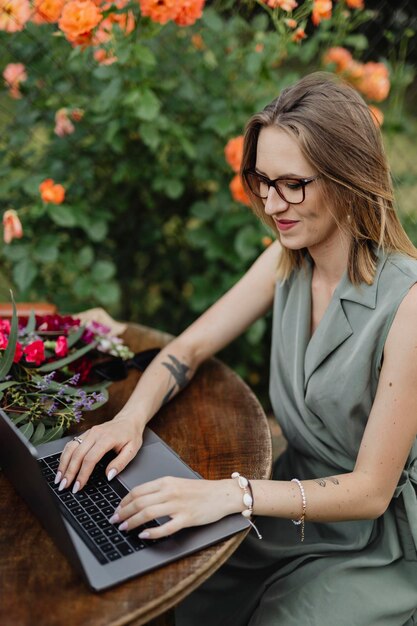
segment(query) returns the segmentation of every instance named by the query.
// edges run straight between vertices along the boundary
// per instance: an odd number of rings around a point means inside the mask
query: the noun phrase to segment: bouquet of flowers
[[[18,319],[14,302],[12,320],[0,319],[0,405],[25,436],[35,445],[60,438],[71,425],[80,421],[83,412],[96,409],[108,400],[108,381],[96,382],[93,363],[107,354],[127,360],[134,355],[120,338],[110,335],[110,328],[96,322],[81,324],[80,320],[71,316],[52,315],[38,316],[32,312],[24,321]]]

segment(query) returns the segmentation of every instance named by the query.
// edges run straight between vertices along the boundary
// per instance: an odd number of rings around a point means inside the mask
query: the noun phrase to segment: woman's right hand
[[[60,462],[55,480],[55,484],[60,483],[59,490],[70,487],[74,482],[72,490],[74,494],[84,487],[98,461],[110,450],[114,450],[118,454],[106,468],[105,472],[109,481],[120,473],[135,456],[142,444],[143,438],[143,427],[132,419],[127,417],[117,416],[115,419],[93,427],[80,435],[81,443],[75,439],[67,443],[61,455]]]

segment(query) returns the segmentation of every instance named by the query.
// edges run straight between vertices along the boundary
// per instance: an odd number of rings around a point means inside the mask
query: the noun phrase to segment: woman
[[[208,523],[228,514],[252,508],[242,493],[252,490],[253,508],[263,540],[250,535],[226,565],[178,608],[176,623],[231,625],[397,626],[417,623],[417,504],[414,487],[417,481],[417,286],[417,252],[401,227],[393,206],[391,182],[380,136],[368,108],[356,91],[326,74],[317,73],[300,80],[248,122],[243,161],[243,180],[256,212],[277,232],[277,239],[232,289],[163,351],[144,374],[129,401],[113,421],[90,429],[81,443],[69,442],[62,456],[57,478],[64,487],[82,488],[99,457],[113,447],[119,454],[107,469],[109,479],[122,470],[140,447],[144,427],[162,404],[188,383],[200,363],[230,342],[274,305],[270,390],[272,403],[289,445],[274,467],[273,481],[253,481],[243,490],[235,478],[199,482],[171,478],[154,481],[132,490],[111,519],[129,529],[155,517],[170,516],[171,521],[146,533],[151,539],[170,534],[183,527]],[[179,365],[174,376],[167,364],[176,360]]]

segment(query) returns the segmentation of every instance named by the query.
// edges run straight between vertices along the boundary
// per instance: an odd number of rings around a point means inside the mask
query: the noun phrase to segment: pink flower
[[[7,346],[8,342],[8,339],[3,332],[0,332],[0,350],[5,350]]]
[[[11,328],[11,324],[9,320],[7,319],[0,319],[0,332],[3,333],[7,333],[9,336]]]
[[[20,90],[20,84],[25,81],[26,81],[28,77],[26,71],[25,65],[21,63],[9,63],[6,67],[3,72],[3,77],[6,85],[9,89],[9,94],[12,98],[16,99],[20,99],[22,96]]]
[[[23,30],[26,23],[31,18],[31,9],[29,0],[0,0],[0,29],[9,33],[16,32]]]
[[[55,117],[55,125],[54,132],[60,137],[71,134],[75,131],[75,127],[72,123],[68,115],[68,110],[65,108],[61,108],[56,112]]]
[[[55,354],[60,357],[65,357],[68,353],[68,345],[67,338],[62,335],[57,338],[57,339],[55,347]]]
[[[3,216],[4,238],[4,243],[9,244],[15,238],[20,238],[23,236],[23,232],[22,225],[16,211],[12,209],[7,209]]]
[[[30,344],[24,347],[23,351],[25,355],[25,358],[28,363],[34,363],[38,366],[45,360],[44,343],[40,340],[35,340]]]

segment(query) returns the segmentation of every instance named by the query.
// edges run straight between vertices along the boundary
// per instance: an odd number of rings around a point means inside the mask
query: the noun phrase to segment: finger
[[[78,449],[81,444],[77,441],[73,439],[66,444],[61,454],[60,460],[57,472],[54,483],[56,484],[61,481],[66,472],[72,458],[75,453]],[[84,440],[88,437],[88,430],[83,435],[82,439],[84,444]]]
[[[83,451],[83,456],[81,461],[76,468],[75,473],[70,475],[70,479],[73,479],[76,473],[76,483],[78,483],[78,487],[75,492],[84,487],[99,460],[108,452],[114,448],[114,441],[111,439],[106,439],[102,438],[99,440],[95,440],[90,447],[90,448]],[[71,465],[68,471],[72,470]]]
[[[121,523],[140,513],[148,507],[166,503],[165,501],[161,501],[161,497],[159,492],[155,492],[134,500],[122,508],[121,504],[115,509],[114,513],[110,519],[111,523]]]
[[[115,476],[121,472],[136,455],[140,447],[141,441],[138,447],[131,442],[126,443],[119,453],[108,465],[105,471],[108,481],[112,480]]]
[[[119,530],[128,531],[138,527],[157,518],[169,515],[170,508],[168,503],[158,503],[145,508],[126,519],[118,526]]]
[[[96,442],[91,438],[85,440],[81,443],[77,443],[78,447],[74,450],[67,466],[63,473],[63,477],[60,484],[59,489],[68,488],[72,483],[75,477],[78,473],[85,457]],[[81,487],[79,483],[75,493]]]
[[[154,493],[161,491],[162,485],[162,479],[156,479],[135,487],[122,499],[119,505],[119,509],[128,506],[133,501],[144,496],[149,494]]]
[[[152,540],[161,538],[169,536],[177,532],[185,526],[180,516],[178,516],[163,524],[149,528],[138,534],[139,538],[144,539]]]

